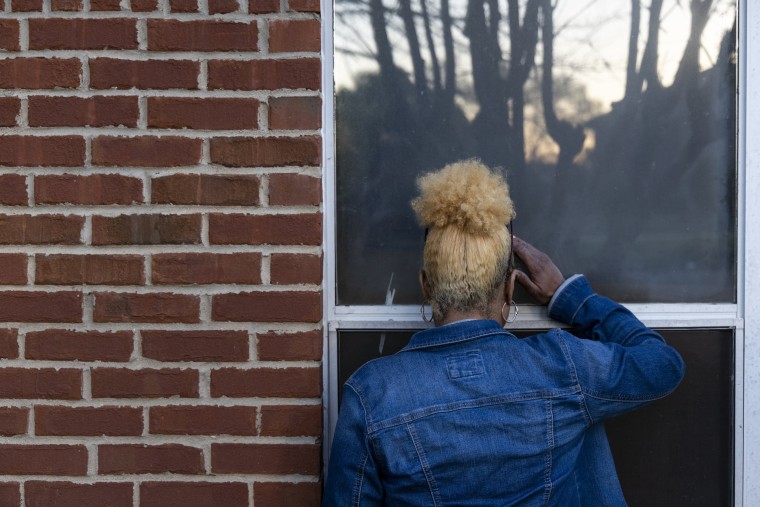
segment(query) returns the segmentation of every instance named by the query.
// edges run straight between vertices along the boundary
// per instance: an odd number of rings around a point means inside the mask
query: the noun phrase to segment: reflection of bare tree
[[[646,298],[644,291],[622,277],[630,262],[660,262],[664,271],[670,261],[662,253],[665,243],[681,257],[694,258],[694,265],[717,274],[721,288],[732,269],[708,257],[730,258],[733,217],[728,206],[733,170],[733,92],[732,35],[728,35],[718,59],[709,69],[701,68],[699,59],[705,28],[719,0],[689,0],[689,35],[671,85],[658,74],[660,51],[664,0],[630,1],[630,38],[620,59],[625,69],[622,98],[608,113],[583,118],[580,107],[586,101],[583,87],[575,85],[555,53],[559,34],[567,25],[555,28],[557,0],[506,0],[506,12],[497,0],[397,0],[395,11],[381,0],[337,0],[336,8],[345,2],[355,12],[364,12],[372,31],[378,76],[364,76],[355,90],[338,93],[339,144],[338,169],[354,187],[367,190],[340,198],[345,209],[353,210],[357,228],[366,238],[350,238],[373,256],[372,243],[396,243],[403,263],[415,265],[416,252],[404,250],[416,231],[405,228],[408,201],[416,174],[461,157],[478,156],[490,164],[508,167],[518,201],[547,200],[538,216],[554,224],[551,237],[543,243],[554,253],[561,249],[569,264],[583,265],[583,253],[574,248],[577,237],[573,224],[592,216],[588,229],[606,255],[588,268],[609,279],[612,295],[626,284],[634,288],[618,297]],[[539,110],[543,140],[557,149],[557,159],[549,165],[526,155],[526,126]],[[360,220],[362,203],[371,201],[375,208],[364,226]],[[595,143],[581,164],[578,157],[590,132]],[[388,273],[379,276],[378,286],[386,286]],[[567,108],[567,93],[574,93],[573,107]],[[699,205],[691,202],[692,195],[699,195]],[[654,241],[658,233],[668,242]],[[533,227],[528,215],[525,226]],[[642,11],[648,13],[645,27]]]

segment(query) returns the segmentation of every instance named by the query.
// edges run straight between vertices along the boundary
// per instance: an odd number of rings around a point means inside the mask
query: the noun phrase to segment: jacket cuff
[[[568,324],[572,324],[575,315],[588,298],[595,294],[585,276],[580,274],[576,274],[567,279],[557,290],[548,305],[548,314],[550,318]]]

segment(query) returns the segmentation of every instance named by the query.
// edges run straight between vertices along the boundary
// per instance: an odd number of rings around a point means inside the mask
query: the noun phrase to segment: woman
[[[583,275],[565,279],[549,258],[525,242],[511,236],[507,226],[515,215],[505,180],[476,160],[454,163],[419,180],[421,194],[412,204],[426,232],[421,287],[436,327],[416,333],[400,353],[365,364],[345,383],[325,487],[325,505],[457,506],[534,505],[570,506],[625,505],[601,421],[664,397],[678,385],[685,370],[679,354],[623,307],[594,293]],[[502,328],[509,318],[515,281],[520,282],[535,299],[548,306],[549,317],[571,326],[573,334],[559,329],[520,340]],[[522,260],[526,271],[513,269],[513,253]]]

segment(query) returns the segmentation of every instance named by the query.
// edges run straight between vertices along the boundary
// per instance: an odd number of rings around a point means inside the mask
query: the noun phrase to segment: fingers
[[[548,303],[556,290],[563,282],[564,278],[558,268],[547,255],[523,240],[515,237],[513,245],[514,251],[523,262],[527,272],[517,271],[517,279],[526,289],[530,295],[542,304]]]
[[[524,241],[518,237],[514,236],[513,246],[514,252],[523,262],[529,270],[539,267],[541,264],[545,264],[547,260],[549,260],[548,256],[529,243]]]
[[[533,279],[524,272],[517,270],[516,278],[519,283],[524,286],[529,295],[535,299],[539,304],[546,304],[550,301],[554,291],[548,289],[542,286],[541,282],[535,283]]]

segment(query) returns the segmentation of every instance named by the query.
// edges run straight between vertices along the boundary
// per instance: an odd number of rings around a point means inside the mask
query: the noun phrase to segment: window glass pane
[[[335,47],[338,304],[420,304],[417,274],[421,260],[422,236],[409,205],[417,175],[455,160],[475,156],[506,170],[517,208],[516,233],[549,253],[565,273],[586,272],[596,290],[624,302],[734,302],[736,290],[735,35],[736,0],[685,2],[674,0],[612,0],[584,2],[533,0],[335,0]]]
[[[734,331],[729,329],[689,330],[672,330],[658,330],[682,356],[686,364],[686,374],[681,384],[673,394],[644,408],[606,422],[606,429],[624,494],[631,507],[666,507],[681,505],[712,507],[732,505],[733,485],[733,427]],[[414,331],[341,331],[338,338],[338,377],[341,386],[356,369],[368,360],[398,352],[409,340]],[[527,336],[538,331],[514,332],[518,336]]]

